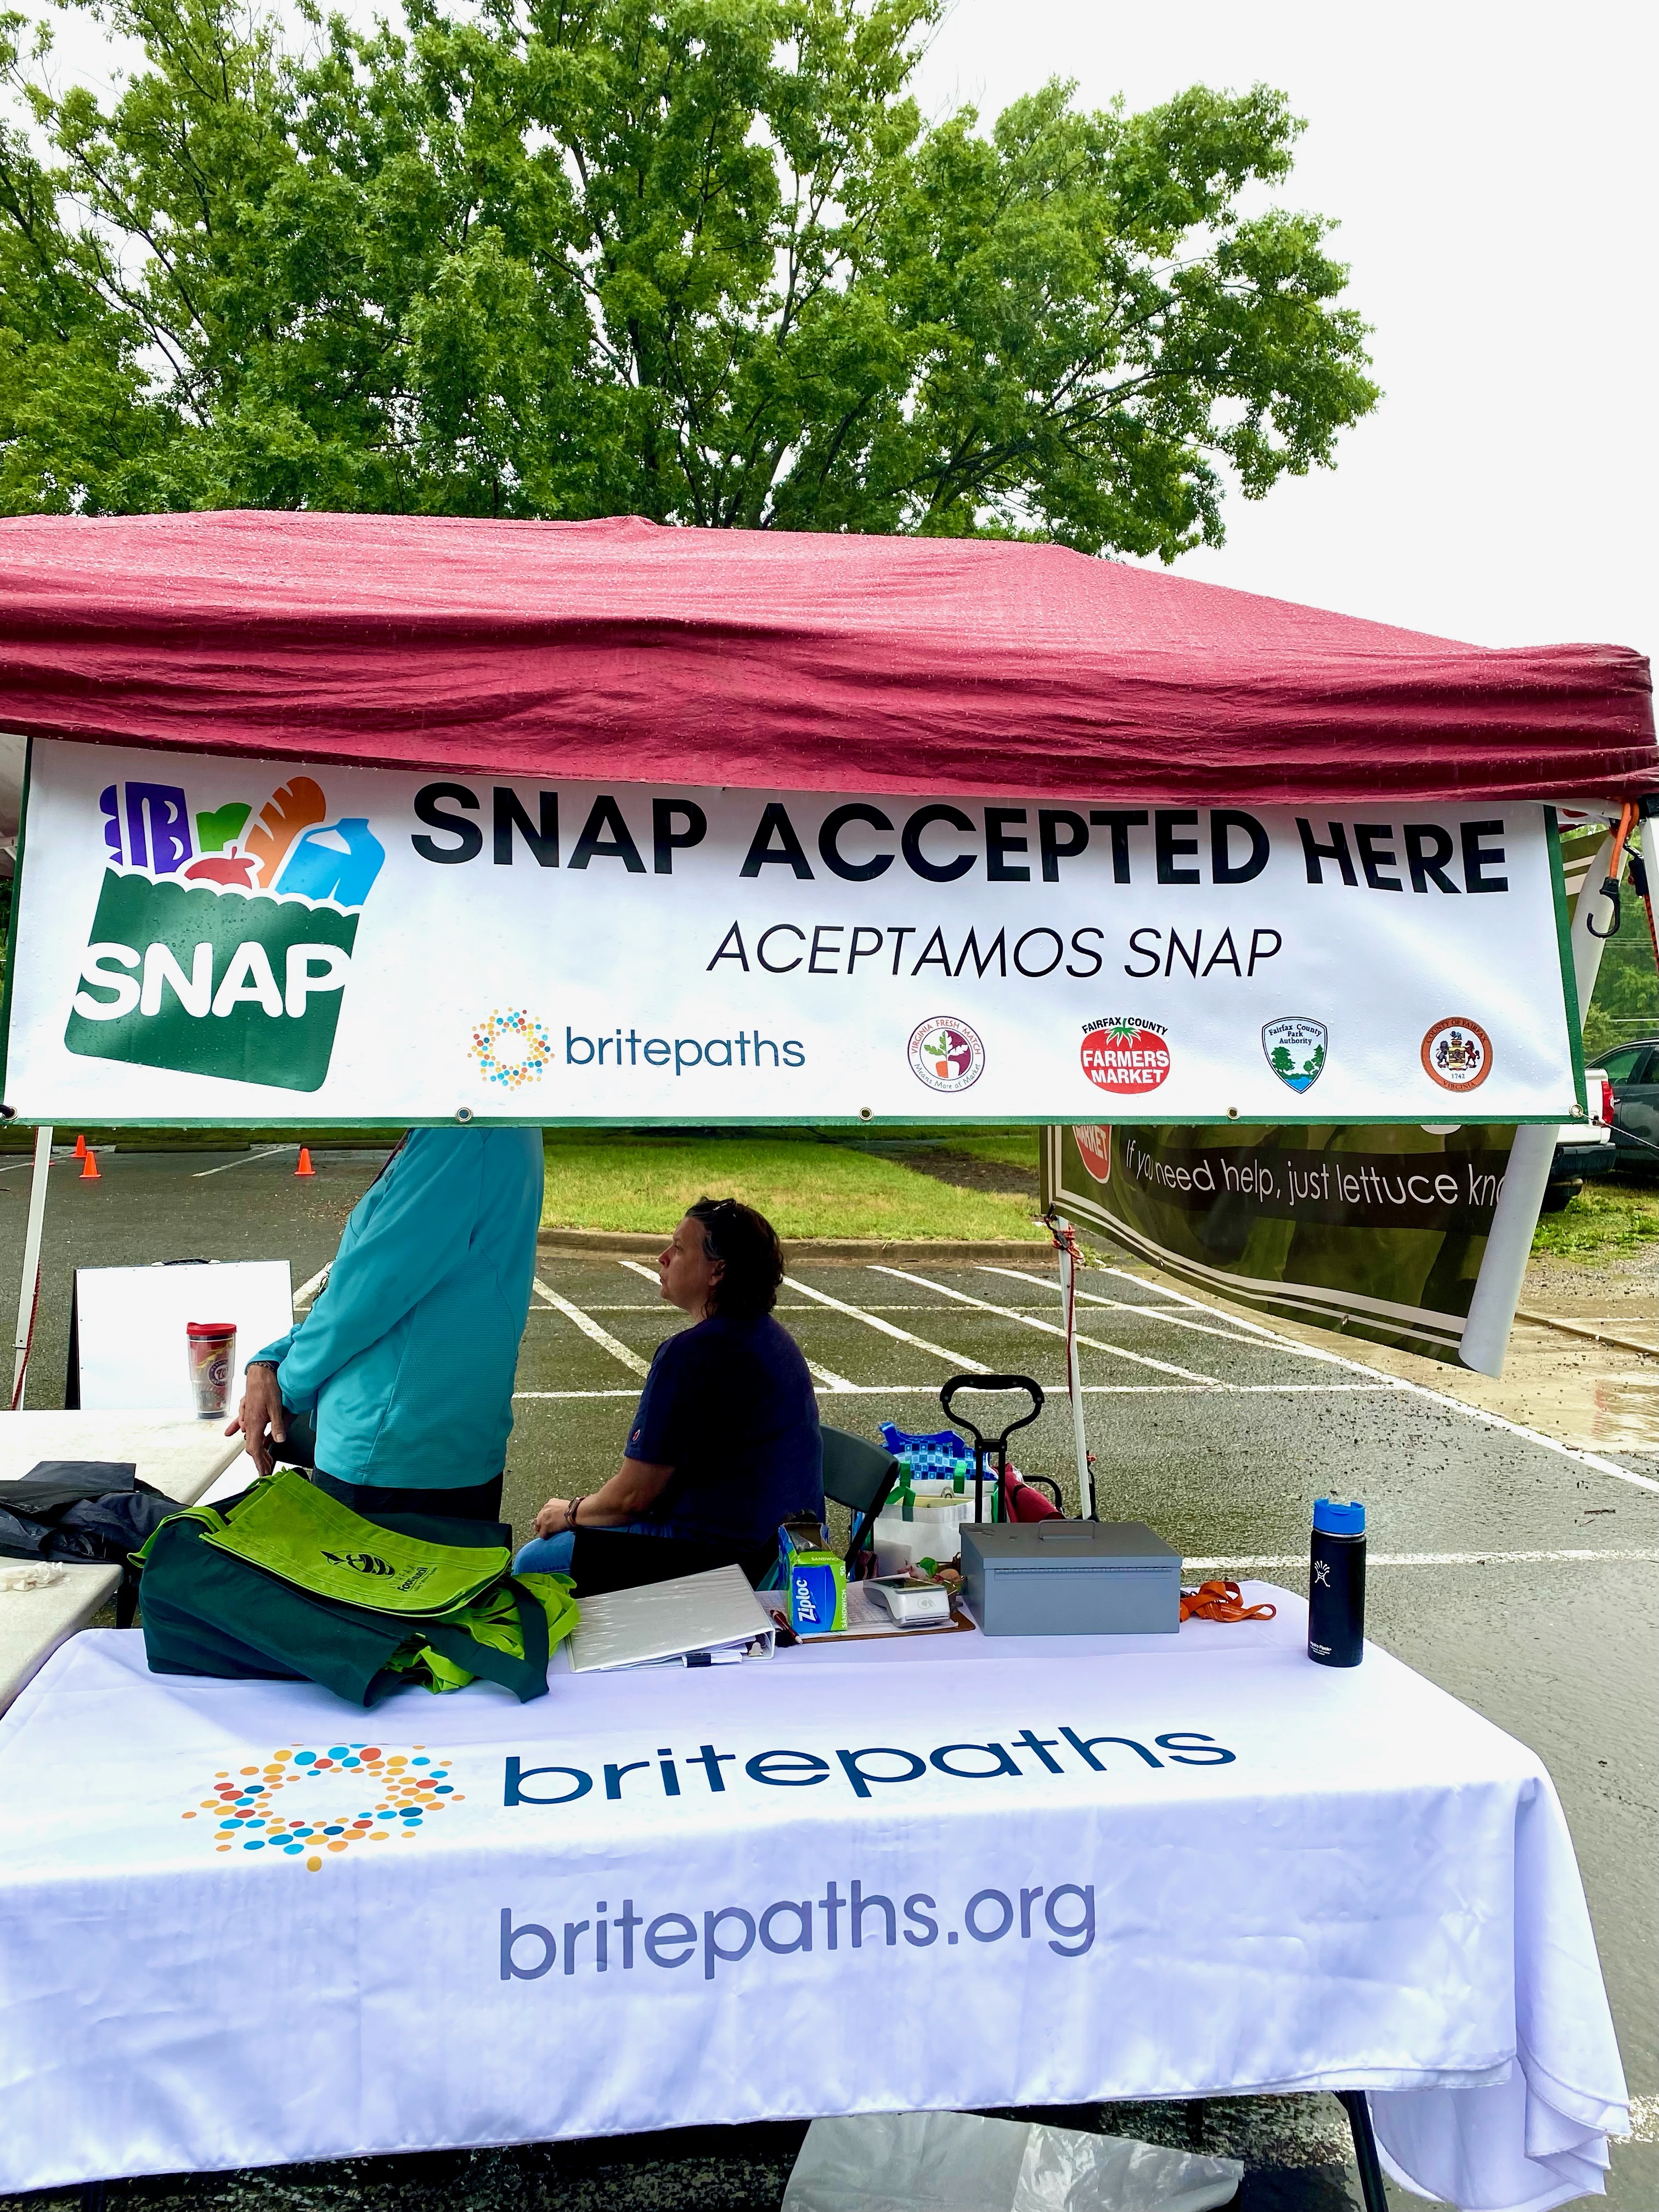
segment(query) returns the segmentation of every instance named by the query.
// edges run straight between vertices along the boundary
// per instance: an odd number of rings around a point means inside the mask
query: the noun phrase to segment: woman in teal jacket
[[[314,1414],[316,1480],[346,1503],[387,1511],[417,1510],[497,1518],[518,1352],[529,1307],[543,1192],[543,1150],[540,1129],[456,1127],[413,1130],[349,1216],[325,1287],[302,1322],[248,1362],[242,1406],[227,1433],[241,1432],[259,1473],[268,1473],[295,1414]]]

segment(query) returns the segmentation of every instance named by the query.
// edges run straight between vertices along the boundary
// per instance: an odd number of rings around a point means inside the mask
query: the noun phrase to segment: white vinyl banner
[[[547,1696],[523,1706],[484,1684],[442,1698],[403,1692],[365,1715],[310,1685],[148,1675],[140,1633],[88,1631],[57,1654],[0,1725],[0,2191],[29,2191],[88,2179],[787,2117],[1366,2087],[1395,2171],[1457,2205],[1537,2211],[1597,2189],[1626,2096],[1584,1899],[1560,1805],[1535,1755],[1378,1650],[1341,1672],[1308,1662],[1304,1602],[1253,1586],[1280,1606],[1273,1623],[1185,1625],[1178,1637],[999,1640],[974,1636],[787,1653],[731,1668],[552,1675]]]
[[[1317,810],[1188,809],[567,785],[295,765],[38,740],[33,747],[12,974],[4,1101],[22,1120],[67,1122],[628,1121],[899,1120],[1328,1122],[1567,1120],[1579,1103],[1551,824],[1539,805],[1378,805],[1362,818]]]

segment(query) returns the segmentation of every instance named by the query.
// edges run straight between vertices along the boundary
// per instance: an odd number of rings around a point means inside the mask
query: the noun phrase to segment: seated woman
[[[762,1215],[736,1200],[703,1199],[689,1210],[659,1261],[659,1295],[690,1315],[693,1325],[666,1339],[657,1349],[617,1474],[586,1498],[549,1499],[536,1516],[537,1537],[521,1549],[515,1564],[521,1571],[572,1572],[579,1589],[624,1587],[735,1561],[755,1581],[775,1555],[778,1524],[791,1515],[823,1512],[822,1443],[811,1376],[799,1347],[772,1314],[783,1264],[777,1236]],[[659,1539],[633,1553],[627,1539]],[[580,1533],[611,1533],[579,1547]]]

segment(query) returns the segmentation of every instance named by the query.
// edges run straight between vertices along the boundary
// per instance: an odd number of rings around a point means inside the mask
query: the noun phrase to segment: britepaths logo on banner
[[[274,1750],[256,1763],[216,1771],[208,1796],[179,1815],[186,1822],[210,1816],[214,1824],[202,1830],[216,1854],[271,1856],[295,1861],[312,1872],[320,1871],[329,1855],[347,1854],[353,1845],[428,1833],[428,1820],[465,1799],[455,1785],[453,1762],[416,1744],[401,1751],[355,1742],[319,1748],[289,1746]],[[278,1802],[290,1789],[297,1795]]]
[[[131,780],[107,787],[99,799],[107,860],[64,1043],[74,1054],[300,1091],[316,1091],[326,1078],[360,915],[386,858],[366,817],[330,817],[324,790],[310,777],[298,774],[275,791],[258,811],[241,798],[195,811],[184,786]]]

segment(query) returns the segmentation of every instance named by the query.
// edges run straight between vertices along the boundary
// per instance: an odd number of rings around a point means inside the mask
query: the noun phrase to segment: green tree
[[[56,93],[19,17],[0,18],[0,63],[14,105],[0,132],[0,509],[107,512],[228,505],[574,516],[626,511],[703,526],[1027,535],[1164,557],[1221,537],[1224,487],[1259,498],[1284,474],[1331,464],[1335,435],[1376,404],[1363,339],[1317,216],[1241,210],[1288,176],[1298,125],[1279,93],[1189,91],[1149,113],[1081,112],[1059,82],[1009,107],[987,132],[969,108],[927,127],[907,87],[941,0],[488,0],[462,18],[407,0],[404,31],[363,32],[307,8],[304,45],[228,0],[80,0],[144,58],[107,104],[82,86]]]

